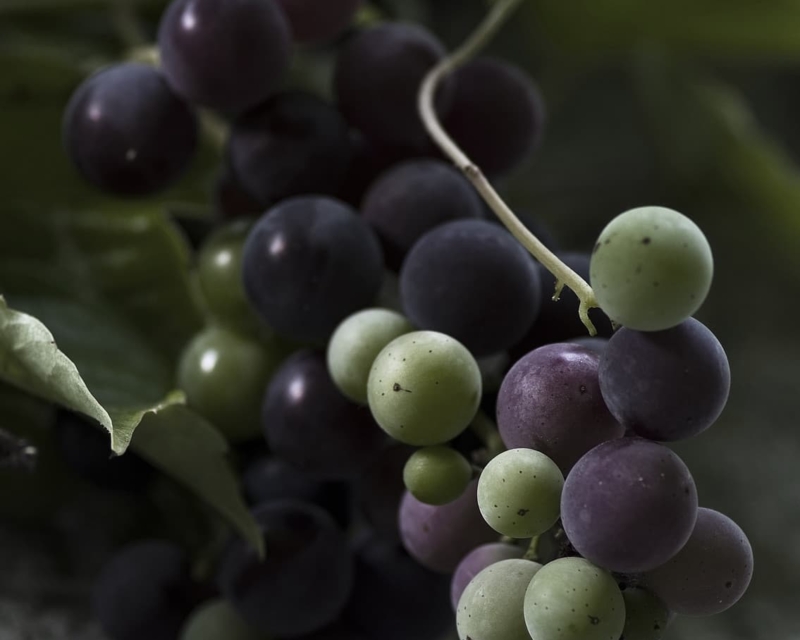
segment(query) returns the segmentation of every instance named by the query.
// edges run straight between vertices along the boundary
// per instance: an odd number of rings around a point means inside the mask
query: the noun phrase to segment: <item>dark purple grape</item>
[[[383,447],[386,442],[385,434],[375,422],[369,408],[350,401],[338,390],[329,375],[324,354],[306,350],[294,354],[287,359],[273,377],[268,387],[262,414],[262,424],[268,445],[275,454],[301,469],[322,479],[344,479],[356,477]]]
[[[597,445],[624,435],[624,429],[607,410],[601,394],[598,379],[599,357],[597,353],[578,345],[558,343],[540,347],[520,359],[505,376],[497,400],[497,424],[501,438],[508,449],[527,448],[538,450],[552,459],[565,475],[582,456]]]
[[[353,583],[353,559],[344,534],[322,509],[296,501],[269,502],[254,509],[253,516],[263,532],[267,553],[266,559],[262,563],[249,543],[237,537],[223,555],[218,575],[218,585],[223,595],[247,623],[266,634],[289,638],[312,633],[334,622],[346,604]]]
[[[363,0],[277,0],[284,12],[291,28],[293,39],[299,43],[317,43],[326,41],[336,37],[346,29],[363,3]]]
[[[452,610],[456,610],[462,594],[471,580],[486,567],[503,560],[521,558],[525,553],[524,547],[501,542],[484,544],[474,549],[461,560],[452,577],[450,594]]]
[[[323,482],[316,479],[279,458],[264,456],[253,461],[243,470],[242,483],[246,498],[251,505],[256,505],[281,500],[295,500],[316,505],[328,512],[338,525],[344,529],[351,523],[351,490],[348,484],[341,482]]]
[[[538,88],[524,72],[506,62],[489,58],[479,58],[468,63],[456,71],[454,78],[456,87],[451,109],[442,119],[444,128],[469,157],[490,177],[497,177],[508,173],[518,166],[535,148],[541,136],[544,123],[544,108]]]
[[[249,299],[264,321],[278,333],[299,342],[324,343],[342,320],[352,313],[370,305],[377,294],[383,278],[383,261],[379,240],[367,224],[347,205],[327,197],[300,197],[287,200],[274,207],[255,224],[245,245],[243,260],[243,274],[245,289]]]
[[[347,123],[335,109],[313,95],[299,92],[279,94],[262,105],[246,113],[234,122],[228,142],[228,159],[238,182],[265,208],[289,197],[308,194],[323,195],[336,193],[345,178],[353,155]]]
[[[275,2],[260,0],[173,0],[164,13],[158,30],[158,44],[162,68],[170,84],[175,90],[193,103],[228,113],[239,113],[264,101],[274,92],[289,63],[292,45],[288,24],[282,10]]]
[[[74,92],[66,108],[63,123],[63,139],[66,152],[82,176],[99,188],[119,196],[147,196],[170,186],[183,174],[193,157],[197,146],[198,130],[196,118],[188,104],[175,95],[157,70],[149,66],[136,63],[122,63],[105,68],[86,79]]]
[[[345,611],[345,618],[355,627],[371,638],[383,640],[441,640],[452,623],[453,615],[449,605],[448,593],[449,583],[447,577],[433,572],[420,565],[396,542],[388,541],[373,533],[361,540],[356,550],[356,565],[354,586],[350,600]]]
[[[121,456],[112,455],[109,436],[102,427],[90,424],[86,419],[68,411],[60,411],[55,426],[55,439],[63,459],[69,468],[78,476],[101,488],[125,491],[141,491],[147,488],[154,470],[148,463],[134,453],[130,451]]]
[[[477,546],[496,540],[498,534],[485,522],[477,506],[477,480],[473,480],[463,494],[453,502],[439,506],[428,505],[419,501],[408,492],[404,493],[399,512],[399,524],[402,542],[410,554],[421,564],[431,570],[442,573],[452,573],[464,556]]]
[[[539,277],[534,264],[523,247],[507,231],[483,220],[459,220],[441,225],[426,234],[416,243],[404,262],[400,275],[400,285],[403,308],[410,320],[422,329],[442,332],[461,342],[477,357],[492,355],[515,344],[533,322],[538,312],[541,294]]]
[[[655,332],[642,332],[621,328],[610,340],[601,359],[599,374],[600,388],[608,408],[623,425],[645,438],[662,441],[674,441],[697,435],[713,424],[725,406],[730,391],[730,369],[724,349],[712,332],[697,320],[691,318],[673,328]]]
[[[388,539],[399,539],[398,513],[400,504],[405,491],[403,476],[404,466],[416,448],[397,442],[393,442],[377,455],[357,481],[356,486],[357,501],[365,518],[372,528]]]
[[[200,589],[191,579],[189,558],[180,548],[170,542],[155,540],[135,542],[119,551],[104,568],[94,586],[92,603],[94,614],[105,632],[112,640],[174,640],[186,619],[200,600]]]
[[[561,514],[564,530],[575,549],[587,559],[605,569],[622,573],[644,572],[656,568],[674,556],[687,541],[694,527],[697,515],[697,494],[694,481],[687,467],[677,455],[662,445],[638,438],[621,438],[598,445],[579,460],[567,477],[562,494]]]
[[[417,95],[424,76],[445,54],[444,46],[431,34],[418,25],[389,22],[364,30],[353,37],[339,54],[335,68],[334,87],[339,107],[347,120],[375,142],[401,148],[426,148],[429,144],[426,132],[417,111]],[[453,92],[453,82],[447,78],[436,97],[437,110],[447,112]]]
[[[388,170],[369,188],[361,207],[362,215],[376,231],[383,245],[387,266],[394,270],[399,270],[404,258],[414,245],[426,232],[444,223],[463,218],[480,218],[482,209],[478,194],[467,180],[452,167],[437,160],[421,159],[402,163]]]
[[[642,576],[643,582],[661,598],[668,609],[678,614],[691,615],[713,615],[723,612],[735,604],[746,592],[753,574],[753,555],[751,546],[746,536],[739,526],[725,515],[707,508],[699,508],[697,516],[697,521],[689,540],[675,556],[665,564]]]

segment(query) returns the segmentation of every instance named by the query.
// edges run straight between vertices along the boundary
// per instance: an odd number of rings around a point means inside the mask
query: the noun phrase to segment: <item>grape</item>
[[[375,142],[402,148],[424,148],[427,144],[427,135],[417,112],[417,95],[424,76],[445,54],[445,48],[431,33],[416,25],[390,22],[374,26],[359,33],[348,42],[338,56],[334,76],[334,89],[340,110],[351,123]],[[448,78],[443,82],[436,97],[437,110],[447,111],[453,91],[453,81]]]
[[[466,587],[458,603],[456,614],[457,627],[460,640],[530,640],[523,612],[523,605],[527,588],[533,578],[542,568],[540,564],[528,560],[518,559],[507,559],[492,564],[478,573]]]
[[[281,77],[288,66],[291,52],[291,40],[288,23],[281,9],[275,2],[259,0],[173,0],[162,16],[158,32],[158,44],[163,71],[172,87],[190,101],[209,108],[231,113],[239,113],[267,99],[275,90]]]
[[[427,505],[414,498],[410,492],[405,493],[400,505],[399,522],[401,539],[408,552],[421,564],[427,568],[440,573],[452,573],[465,555],[477,546],[496,540],[497,534],[484,521],[477,506],[476,496],[477,490],[477,481],[473,480],[461,496],[454,501],[441,506]]]
[[[712,615],[723,612],[736,603],[745,593],[752,577],[753,567],[753,556],[750,544],[745,534],[733,521],[723,514],[707,508],[699,508],[696,526],[685,546],[668,562],[643,576],[644,583],[660,597],[668,608],[678,614],[693,615]]]
[[[472,579],[484,569],[503,560],[522,558],[525,551],[523,547],[501,542],[482,545],[474,549],[462,559],[452,577],[451,582],[451,604],[453,610],[457,610],[459,601],[465,589]]]
[[[362,0],[277,0],[284,12],[289,23],[294,40],[299,43],[315,43],[327,41],[335,37],[345,30],[362,4]]]
[[[420,159],[405,162],[391,168],[376,180],[365,195],[361,208],[364,217],[376,231],[382,242],[387,264],[392,269],[398,271],[405,257],[419,238],[435,227],[443,223],[462,218],[480,218],[483,208],[477,193],[465,178],[449,165],[437,160]]]
[[[66,152],[83,177],[101,189],[119,196],[144,196],[156,193],[176,182],[188,166],[196,150],[198,134],[197,120],[189,105],[173,93],[158,71],[149,66],[135,63],[125,63],[106,67],[86,79],[74,92],[66,108],[63,123],[63,140]]]
[[[476,357],[488,356],[507,349],[521,339],[536,317],[540,303],[540,280],[533,262],[525,250],[507,231],[483,220],[460,220],[441,225],[426,234],[416,243],[404,262],[400,276],[401,296],[404,310],[411,321],[421,328],[444,332],[462,342]]]
[[[593,563],[612,571],[630,573],[647,571],[661,565],[677,553],[690,537],[697,515],[697,493],[691,474],[681,459],[666,447],[643,439],[626,437],[601,444],[590,451],[575,465],[567,477],[562,495],[561,516],[565,532],[577,551]]]
[[[357,499],[362,513],[373,529],[386,539],[399,539],[398,515],[400,503],[405,491],[402,475],[405,463],[415,449],[401,443],[392,443],[375,456],[373,460],[358,480],[356,487]]]
[[[218,574],[218,585],[222,594],[245,621],[259,631],[279,637],[293,637],[313,632],[333,622],[344,608],[351,591],[353,579],[353,560],[345,536],[326,513],[319,508],[294,501],[265,503],[254,510],[253,515],[263,533],[268,557],[261,563],[252,547],[244,540],[236,538],[223,555]]]
[[[361,472],[385,443],[385,435],[375,423],[368,409],[351,402],[340,393],[329,376],[323,354],[304,349],[290,356],[276,373],[269,386],[264,402],[262,420],[265,436],[270,449],[278,456],[319,478],[330,479],[349,479]]]
[[[288,499],[313,504],[325,510],[340,527],[346,528],[351,521],[350,487],[344,482],[321,482],[279,458],[265,456],[255,460],[246,467],[242,475],[242,482],[245,495],[252,506],[270,502]]]
[[[313,95],[299,92],[291,92],[278,95],[234,121],[228,141],[227,151],[230,164],[239,184],[265,208],[289,197],[307,194],[334,194],[340,187],[346,175],[353,152],[351,147],[347,123],[335,109]]]
[[[479,508],[486,522],[499,533],[514,538],[529,538],[539,535],[552,527],[558,519],[561,494],[564,483],[564,477],[556,464],[544,454],[530,449],[519,448],[505,451],[491,460],[480,475],[477,498]]]
[[[453,438],[463,431],[475,416],[481,397],[481,378],[476,361],[463,345],[446,335],[430,331],[417,331],[400,336],[384,347],[375,359],[368,381],[368,398],[371,411],[379,425],[392,437],[402,442],[418,446],[440,444]]]
[[[419,565],[397,543],[385,540],[373,533],[361,540],[356,550],[355,578],[353,591],[344,616],[351,625],[370,637],[382,640],[442,640],[452,621],[452,612],[449,605],[447,577],[430,571]]]
[[[178,385],[186,394],[187,404],[217,427],[231,441],[242,441],[260,436],[260,411],[264,392],[283,355],[279,349],[267,349],[262,343],[217,326],[209,326],[193,338],[182,354],[178,367]]]
[[[94,586],[92,605],[94,613],[105,633],[113,640],[174,640],[186,619],[197,603],[197,587],[191,579],[189,559],[180,548],[169,542],[157,540],[145,540],[128,545],[118,552],[103,569]]]
[[[470,464],[459,452],[444,446],[432,446],[420,449],[411,456],[404,467],[403,477],[406,488],[420,501],[432,505],[443,505],[456,499],[464,492],[472,477],[472,469]]]
[[[263,635],[245,623],[229,604],[223,600],[218,599],[210,601],[193,612],[181,631],[179,640],[265,640]]]
[[[630,210],[614,218],[602,231],[593,251],[590,269],[590,279],[600,306],[612,320],[631,329],[642,331],[657,331],[671,328],[683,322],[700,308],[710,289],[713,273],[713,259],[709,244],[699,227],[687,217],[673,210],[661,207],[644,207]]]
[[[548,563],[532,578],[524,599],[524,617],[531,640],[619,640],[625,621],[625,607],[622,595],[613,577],[583,558],[562,558]]]
[[[565,474],[587,452],[599,443],[624,436],[624,429],[607,410],[601,394],[598,379],[599,357],[596,353],[578,345],[559,343],[538,348],[520,359],[506,375],[501,386],[497,402],[497,423],[499,432],[507,448],[534,448],[551,458]]]
[[[671,618],[671,614],[660,600],[647,590],[640,588],[627,588],[622,593],[625,604],[625,626],[620,640],[660,640],[666,632]]]
[[[413,331],[413,327],[407,319],[399,313],[385,309],[374,308],[361,311],[349,316],[337,327],[328,344],[326,360],[329,373],[340,392],[355,402],[367,404],[367,384],[370,370],[377,355],[392,340],[406,333]]]
[[[121,456],[115,456],[111,453],[109,434],[101,427],[93,425],[86,419],[71,412],[59,411],[55,426],[55,440],[62,458],[68,467],[78,476],[101,488],[125,491],[134,491],[146,489],[153,474],[153,468],[145,461],[134,453],[130,451]]]
[[[254,226],[245,244],[243,260],[243,280],[248,299],[266,323],[280,334],[300,342],[324,343],[343,319],[354,312],[369,305],[380,289],[383,267],[380,245],[374,233],[356,213],[346,205],[330,198],[309,196],[289,199],[272,208]]]
[[[657,332],[641,332],[622,328],[611,338],[602,358],[599,371],[600,388],[609,410],[623,425],[645,438],[666,441],[680,440],[698,434],[713,424],[725,406],[730,388],[730,369],[724,349],[711,331],[698,321],[691,318],[672,328]]]
[[[528,157],[537,145],[543,128],[544,108],[538,88],[522,70],[503,61],[490,58],[479,58],[468,63],[454,73],[455,93],[449,113],[443,114],[442,123],[444,128],[469,157],[490,177],[497,177],[509,173]]]

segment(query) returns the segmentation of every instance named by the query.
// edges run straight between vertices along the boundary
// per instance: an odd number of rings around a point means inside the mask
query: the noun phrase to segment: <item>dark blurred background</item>
[[[755,576],[749,593],[732,610],[712,618],[680,618],[667,636],[672,640],[800,639],[800,434],[798,428],[800,385],[800,339],[797,335],[800,285],[800,4],[795,0],[571,0],[526,0],[489,51],[525,68],[539,82],[547,104],[548,124],[542,145],[530,162],[499,186],[513,208],[530,211],[550,226],[564,249],[587,251],[608,219],[631,207],[654,204],[672,207],[693,218],[705,230],[714,251],[716,273],[711,295],[698,315],[718,336],[729,354],[733,377],[731,399],[720,421],[706,433],[676,447],[695,474],[702,504],[729,514],[748,534],[755,550]],[[129,206],[101,199],[75,176],[60,149],[60,115],[72,89],[92,69],[125,56],[140,41],[150,39],[165,2],[157,0],[0,0],[0,200],[27,212],[0,224],[0,263],[4,246],[24,244],[33,262],[55,260],[70,247],[45,243],[60,223],[59,212],[89,208],[111,218]],[[0,479],[0,568],[0,636],[3,640],[96,639],[102,637],[81,612],[94,572],[119,530],[148,517],[146,506],[92,493],[92,501],[52,494],[43,505],[34,481],[4,471]],[[376,3],[384,14],[425,23],[451,47],[461,42],[487,9],[484,0],[384,0]],[[217,153],[210,143],[189,177],[164,197],[134,207],[164,207],[188,220],[201,220],[207,215]],[[332,50],[305,50],[294,68],[291,82],[326,94]],[[3,388],[1,416],[24,430],[47,424],[50,408],[31,400],[22,400]],[[48,276],[34,267],[17,265],[31,281],[46,282]],[[100,532],[85,528],[93,519],[105,523]],[[166,486],[162,499],[175,499]]]

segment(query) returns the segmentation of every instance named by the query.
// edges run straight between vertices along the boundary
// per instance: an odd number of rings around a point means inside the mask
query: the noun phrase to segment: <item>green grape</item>
[[[399,313],[385,309],[374,308],[358,312],[345,319],[336,329],[329,342],[327,352],[327,366],[332,379],[341,392],[351,400],[363,404],[367,404],[367,383],[370,370],[377,355],[389,342],[402,335],[415,330],[410,322]]]
[[[532,640],[619,640],[625,621],[625,605],[620,590],[611,574],[582,558],[570,557],[551,561],[539,571],[531,582],[525,595],[524,608],[525,621]]]
[[[184,625],[179,636],[179,640],[268,640],[266,635],[255,630],[245,623],[226,601],[219,599],[204,604],[193,612]]]
[[[456,611],[456,619],[457,629],[460,640],[530,640],[523,613],[526,590],[532,579],[543,567],[539,564],[525,559],[508,559],[494,563],[479,572],[469,583],[460,597]]]
[[[506,451],[493,458],[483,470],[479,479],[477,498],[480,511],[487,523],[501,534],[515,538],[530,538],[545,532],[555,524],[560,514],[560,500],[565,478],[558,467],[547,455],[532,449],[519,448]]]
[[[590,279],[598,302],[605,313],[614,321],[631,329],[642,331],[659,331],[678,325],[696,312],[704,301],[710,289],[713,273],[713,259],[708,241],[697,225],[684,215],[664,207],[644,207],[631,210],[616,217],[603,230],[595,246],[590,265]]]
[[[626,640],[660,640],[666,632],[670,621],[671,614],[659,598],[648,591],[640,588],[628,588],[622,592],[625,605],[626,618],[622,638]]]
[[[197,273],[198,283],[208,310],[212,317],[222,324],[249,334],[256,334],[264,329],[264,325],[252,309],[245,295],[242,278],[242,260],[243,246],[252,225],[250,220],[239,220],[222,228],[209,237],[201,249],[198,256]]]
[[[475,359],[461,343],[444,334],[431,331],[417,331],[400,336],[385,346],[375,359],[368,381],[368,402],[374,418],[389,435],[404,443],[419,446],[440,444],[456,437],[467,427],[477,412],[482,392],[481,374]]]
[[[271,346],[221,327],[211,326],[195,336],[182,354],[178,369],[178,382],[181,389],[186,393],[188,405],[214,424],[230,441],[241,441],[261,436],[260,416],[261,406],[267,383],[283,357],[283,347],[277,343]]]
[[[404,468],[403,477],[406,488],[421,502],[433,505],[442,505],[454,501],[464,492],[472,478],[471,464],[458,452],[446,446],[431,446],[420,449],[410,456]]]

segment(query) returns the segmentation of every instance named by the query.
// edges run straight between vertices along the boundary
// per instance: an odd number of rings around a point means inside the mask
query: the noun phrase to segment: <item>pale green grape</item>
[[[482,570],[470,581],[460,598],[456,612],[456,621],[459,638],[463,640],[531,640],[527,630],[523,610],[526,590],[534,577],[543,567],[539,564],[525,559],[509,559],[494,563]]]
[[[637,588],[629,588],[622,592],[625,604],[626,618],[623,633],[624,640],[660,640],[666,632],[672,615],[660,599],[645,589]]]
[[[531,449],[519,448],[505,451],[491,460],[482,472],[479,481],[477,498],[480,511],[487,523],[501,534],[515,538],[527,538],[536,536],[550,529],[559,517],[561,495],[564,483],[563,474],[555,463],[543,453]]]
[[[713,258],[708,241],[697,225],[684,215],[670,209],[652,206],[633,209],[614,218],[600,234],[591,259],[590,278],[597,300],[605,313],[614,321],[631,329],[643,331],[659,331],[678,325],[697,311],[709,292],[713,275]]]
[[[429,446],[416,451],[407,461],[403,473],[405,486],[415,498],[424,503],[434,505],[444,505],[456,499],[464,492],[472,477],[472,470],[469,462],[458,452],[446,446]]]
[[[419,446],[440,444],[456,437],[467,427],[477,412],[482,392],[481,374],[475,359],[461,343],[444,334],[431,331],[419,331],[406,334],[390,342],[376,357],[368,381],[368,402],[375,420],[390,436],[404,443]]]
[[[625,621],[625,605],[620,590],[611,574],[582,558],[569,557],[556,560],[545,565],[532,580],[525,595],[524,610],[525,621],[532,640],[619,640]]]
[[[268,640],[267,636],[254,630],[242,620],[226,601],[219,599],[210,601],[194,611],[182,628],[179,640]]]
[[[367,404],[367,382],[374,360],[383,347],[396,338],[414,330],[410,322],[399,313],[385,309],[375,308],[358,312],[345,319],[337,328],[330,339],[327,350],[327,366],[332,379],[341,392],[350,399],[361,404]]]

